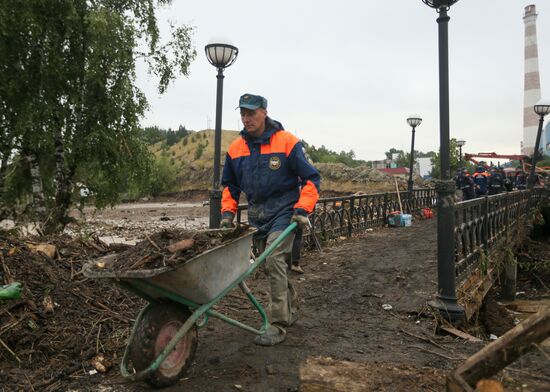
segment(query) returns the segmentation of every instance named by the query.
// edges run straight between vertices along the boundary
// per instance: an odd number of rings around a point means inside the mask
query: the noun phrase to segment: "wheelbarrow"
[[[271,245],[255,259],[250,258],[251,247],[254,230],[250,229],[245,235],[204,252],[175,267],[165,267],[148,270],[120,271],[111,271],[107,268],[97,270],[96,265],[99,260],[107,266],[117,255],[109,255],[84,266],[83,272],[86,277],[95,278],[107,278],[149,302],[140,312],[135,322],[120,365],[120,370],[123,377],[132,381],[142,380],[154,387],[165,387],[173,384],[183,377],[193,361],[198,341],[198,330],[206,325],[210,317],[215,317],[229,324],[259,335],[265,334],[270,325],[265,311],[243,281],[262,265],[266,259],[296,227],[297,223],[291,223]],[[237,286],[239,286],[260,314],[262,323],[259,329],[252,327],[213,310],[212,307]],[[226,228],[217,231],[227,232]]]

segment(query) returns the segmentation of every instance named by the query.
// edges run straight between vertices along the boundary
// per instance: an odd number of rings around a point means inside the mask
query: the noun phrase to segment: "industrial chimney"
[[[537,14],[535,4],[525,7],[524,21],[525,25],[525,45],[524,68],[524,126],[522,148],[522,153],[528,155],[533,153],[536,137],[538,125],[538,117],[532,107],[541,99],[537,41],[536,24]]]

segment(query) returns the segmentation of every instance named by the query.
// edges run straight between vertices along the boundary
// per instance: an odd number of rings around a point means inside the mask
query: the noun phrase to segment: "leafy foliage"
[[[363,160],[355,160],[355,152],[352,150],[348,151],[350,152],[342,151],[339,153],[328,149],[323,145],[317,149],[314,145],[308,145],[304,140],[303,142],[304,146],[308,154],[313,162],[324,163],[342,163],[351,167],[355,167],[362,164],[367,163]]]
[[[460,166],[460,153],[459,148],[454,138],[450,140],[450,152],[449,156],[450,168],[449,178],[453,177],[456,171]],[[435,178],[440,178],[440,172],[441,168],[440,161],[440,153],[438,152],[431,158],[432,168],[431,176]]]
[[[200,159],[203,153],[206,146],[199,142],[199,143],[196,150],[195,149],[194,159],[196,160]]]
[[[139,129],[139,121],[147,107],[146,97],[135,85],[135,69],[137,60],[149,64],[149,71],[159,78],[159,91],[164,92],[173,78],[180,74],[188,76],[190,63],[197,54],[190,44],[192,29],[186,26],[172,28],[171,39],[161,44],[155,13],[157,6],[168,4],[169,0],[11,0],[0,3],[0,68],[2,75],[0,90],[0,200],[6,205],[6,196],[17,194],[17,203],[31,209],[42,196],[51,212],[43,215],[53,217],[54,223],[65,223],[68,207],[78,199],[78,192],[73,191],[77,182],[85,184],[93,193],[96,205],[101,206],[116,202],[125,186],[147,182],[153,163],[146,146],[157,137],[155,128]],[[16,181],[8,174],[7,165],[14,166],[10,172],[22,175]]]

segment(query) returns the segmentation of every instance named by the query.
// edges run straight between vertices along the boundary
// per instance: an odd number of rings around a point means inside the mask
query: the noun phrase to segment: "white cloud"
[[[241,94],[246,92],[262,94],[268,99],[270,114],[310,143],[338,150],[354,150],[360,159],[380,159],[390,147],[409,149],[410,131],[405,121],[408,113],[419,113],[424,119],[417,132],[416,147],[422,151],[435,150],[439,147],[437,13],[418,0],[397,0],[392,3],[350,0],[340,2],[303,0],[299,2],[280,0],[276,2],[236,1],[191,1],[176,1],[159,15],[161,23],[167,19],[196,26],[195,42],[198,53],[189,78],[179,78],[164,96],[158,97],[154,80],[149,80],[143,70],[138,71],[138,80],[152,106],[143,123],[175,128],[181,123],[192,129],[205,129],[208,117],[213,128],[215,119],[216,70],[206,61],[203,48],[212,36],[226,36],[240,49],[238,60],[225,71],[223,123],[225,130],[240,127],[238,114],[234,109]],[[515,0],[484,0],[483,2],[459,1],[450,9],[449,38],[451,136],[466,139],[465,152],[482,152],[518,153],[522,134],[523,98],[523,9],[526,3]],[[550,3],[540,1],[537,5],[539,54],[543,97],[550,97],[549,75],[550,53]]]

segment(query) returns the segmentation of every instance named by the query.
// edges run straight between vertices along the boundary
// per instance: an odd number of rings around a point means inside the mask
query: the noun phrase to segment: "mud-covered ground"
[[[319,357],[366,363],[378,370],[375,391],[443,391],[445,374],[488,343],[471,343],[449,336],[436,335],[434,319],[426,303],[437,290],[435,231],[436,220],[416,221],[411,228],[381,228],[330,245],[320,254],[314,251],[305,254],[302,261],[305,275],[290,275],[300,295],[299,320],[289,329],[286,341],[278,346],[267,348],[254,345],[251,334],[213,318],[199,333],[199,344],[196,357],[187,377],[166,391],[297,391],[299,387],[299,368],[308,358]],[[39,329],[20,334],[28,342],[39,341],[42,346],[31,348],[8,337],[18,326],[4,331],[0,326],[0,336],[20,358],[21,364],[0,347],[1,390],[145,391],[151,389],[144,383],[127,384],[119,375],[118,368],[125,340],[142,303],[106,284],[85,279],[73,269],[100,252],[79,258],[77,249],[66,247],[72,263],[62,262],[65,278],[49,291],[58,304],[53,314],[37,313]],[[134,238],[157,224],[174,223],[187,218],[207,220],[208,207],[159,208],[147,206],[145,210],[126,208],[97,214],[92,226],[82,225],[87,230],[102,222],[106,225],[95,233]],[[544,348],[524,357],[499,376],[511,390],[532,391],[550,391],[550,348]],[[250,324],[259,325],[260,318],[237,288],[218,305],[216,310]],[[267,303],[267,282],[262,272],[247,279],[247,284],[263,304]],[[104,374],[94,374],[90,361],[97,353],[102,353],[115,365]],[[74,320],[61,319],[60,308],[71,308]],[[71,350],[58,355],[64,338],[71,342]],[[50,331],[48,338],[38,339],[39,331]],[[49,271],[62,263],[47,261]],[[33,302],[39,302],[44,294],[37,291]],[[6,265],[16,260],[5,257]],[[17,316],[17,308],[8,311]],[[550,295],[539,290],[539,296]],[[55,322],[64,326],[56,329]],[[19,269],[12,267],[12,275]],[[61,299],[65,291],[68,299]],[[164,215],[171,220],[160,220]],[[104,247],[99,241],[95,246]]]

